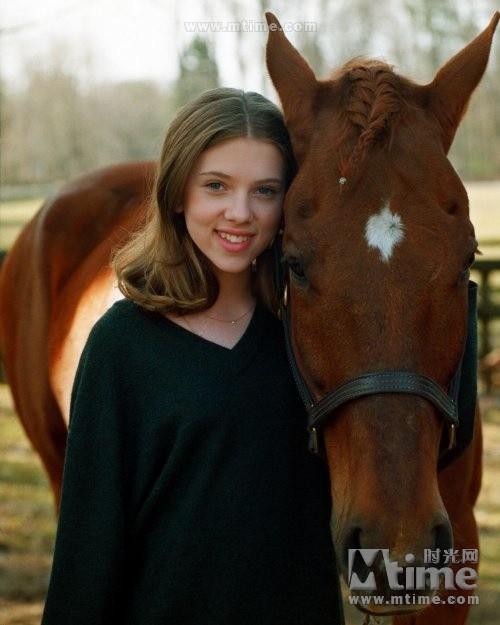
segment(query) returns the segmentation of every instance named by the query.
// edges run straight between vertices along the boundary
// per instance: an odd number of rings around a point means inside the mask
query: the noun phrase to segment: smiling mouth
[[[240,243],[248,241],[253,235],[237,235],[225,232],[226,231],[220,231],[216,230],[219,237],[232,243]]]

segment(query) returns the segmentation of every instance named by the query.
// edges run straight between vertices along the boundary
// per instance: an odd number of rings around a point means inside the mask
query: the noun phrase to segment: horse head
[[[309,65],[287,39],[275,15],[266,12],[269,29],[267,48],[267,68],[279,95],[299,166],[284,202],[283,256],[288,266],[292,342],[297,365],[315,400],[366,371],[405,370],[427,376],[446,389],[460,360],[466,334],[468,279],[477,245],[465,188],[446,155],[471,97],[485,70],[499,13],[495,14],[487,28],[439,69],[432,82],[421,86],[398,74],[385,62],[357,56],[324,80],[318,80]],[[407,553],[422,561],[424,549],[450,548],[454,542],[450,522],[439,489],[437,464],[445,432],[442,416],[430,400],[407,393],[376,393],[342,403],[320,431],[330,476],[332,503],[332,537],[342,571],[347,582],[349,549],[390,549],[391,559],[407,566]]]

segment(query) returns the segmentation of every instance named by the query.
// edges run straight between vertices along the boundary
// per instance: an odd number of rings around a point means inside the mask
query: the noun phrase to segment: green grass
[[[45,199],[41,198],[34,198],[36,199],[21,200],[0,201],[0,222],[15,220],[22,220],[26,221],[30,219],[40,207]]]
[[[46,591],[52,556],[55,529],[54,508],[48,481],[38,456],[34,453],[12,409],[11,400],[6,385],[0,385],[0,489],[2,494],[0,500],[0,622],[11,625],[33,625],[40,622],[41,608]]]
[[[42,198],[30,200],[19,200],[4,202],[0,202],[0,249],[9,249],[14,242],[22,228],[22,224],[27,223],[40,208],[44,200]]]

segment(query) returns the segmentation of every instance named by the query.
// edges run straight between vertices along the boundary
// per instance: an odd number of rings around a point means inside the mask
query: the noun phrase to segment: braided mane
[[[352,136],[354,130],[357,135],[357,142],[348,157],[341,158],[340,173],[348,179],[358,169],[365,157],[369,148],[377,142],[390,141],[392,137],[393,121],[402,108],[402,97],[400,91],[400,77],[394,73],[392,66],[378,60],[357,57],[344,64],[331,78],[340,78],[343,92],[342,97],[344,104],[343,110],[346,122],[338,144],[342,145],[343,141]]]

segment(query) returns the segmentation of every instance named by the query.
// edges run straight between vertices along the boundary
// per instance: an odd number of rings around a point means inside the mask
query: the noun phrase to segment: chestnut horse
[[[293,338],[300,369],[317,398],[343,381],[369,369],[406,367],[426,374],[445,385],[456,366],[464,336],[465,289],[459,275],[467,268],[476,242],[469,218],[466,192],[446,156],[470,96],[485,70],[498,13],[485,31],[442,67],[430,85],[420,86],[395,74],[389,66],[377,61],[355,59],[325,81],[320,81],[279,29],[277,18],[266,13],[270,29],[267,52],[268,69],[281,99],[300,169],[285,200],[284,249],[292,270]],[[6,374],[18,415],[49,476],[58,512],[71,387],[80,354],[93,323],[121,296],[109,266],[110,253],[143,223],[156,165],[146,162],[114,166],[79,178],[46,203],[24,229],[4,260],[0,280],[0,341]],[[439,474],[436,467],[442,423],[435,409],[417,396],[389,394],[360,398],[341,407],[323,431],[333,501],[332,536],[344,576],[349,546],[389,548],[395,558],[441,544],[436,529],[452,524],[456,549],[478,547],[478,534],[472,511],[481,480],[481,430],[477,409],[474,440],[464,454]],[[410,625],[448,625],[466,622],[467,605],[431,607],[393,620]]]
[[[477,247],[465,188],[446,156],[471,95],[486,69],[493,35],[500,15],[496,12],[487,28],[440,69],[432,82],[421,86],[396,74],[385,62],[356,58],[324,80],[318,81],[310,67],[286,38],[275,15],[268,13],[267,68],[281,101],[299,169],[286,196],[284,210],[283,256],[289,268],[292,340],[296,363],[316,402],[347,381],[369,371],[402,369],[423,374],[446,388],[459,363],[467,329],[468,270]],[[431,402],[416,395],[392,393],[367,395],[340,405],[321,430],[330,477],[332,504],[331,532],[343,578],[348,583],[349,549],[389,549],[390,559],[401,567],[400,583],[408,571],[407,553],[424,560],[424,549],[451,549],[461,550],[478,548],[478,532],[473,513],[481,482],[481,423],[476,404],[474,439],[463,454],[440,473],[437,468],[444,420]],[[368,613],[396,615],[393,622],[417,625],[458,625],[467,621],[467,598],[474,590],[441,591],[441,599],[455,605],[366,605]],[[379,560],[374,571],[383,579],[384,565]],[[382,585],[385,594],[393,597],[392,589]],[[456,563],[449,568],[473,566]]]

